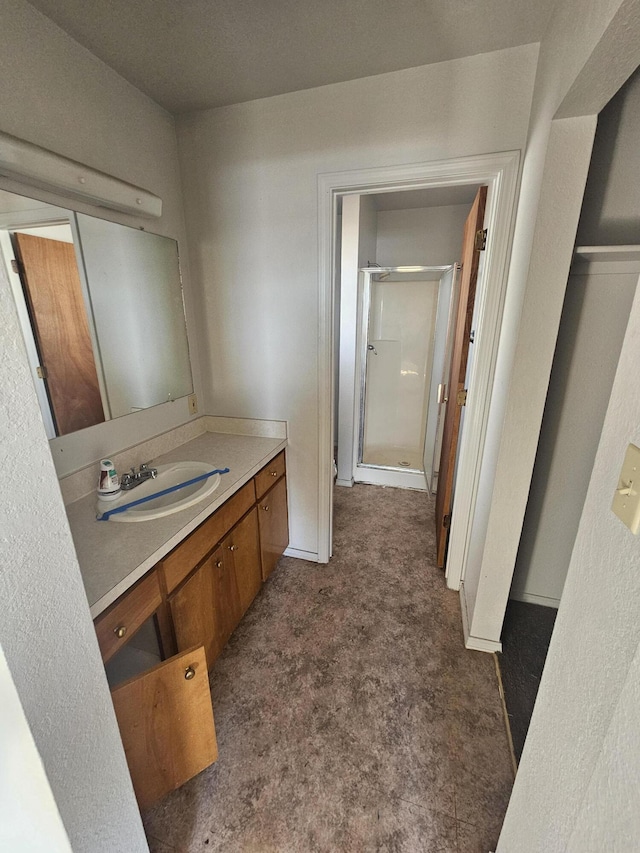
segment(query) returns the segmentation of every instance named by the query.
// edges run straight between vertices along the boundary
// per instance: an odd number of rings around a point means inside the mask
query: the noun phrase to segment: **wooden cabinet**
[[[157,573],[153,571],[146,575],[95,620],[94,624],[103,660],[106,664],[132,637],[145,621],[162,606],[162,598]]]
[[[169,554],[162,560],[159,567],[163,575],[167,593],[171,593],[221,540],[254,504],[256,499],[254,481],[250,480]]]
[[[257,511],[254,507],[227,535],[220,544],[169,598],[169,603],[178,651],[200,643],[205,647],[209,669],[213,665],[235,628],[254,599],[262,584]]]
[[[254,508],[229,534],[223,542],[224,562],[229,565],[229,570],[235,577],[237,585],[240,609],[240,618],[243,616],[253,601],[262,584],[258,532],[257,510]]]
[[[144,673],[115,688],[111,693],[134,789],[140,808],[144,809],[200,772],[216,760],[218,753],[204,648],[200,647],[175,656]]]
[[[272,487],[277,480],[285,475],[285,454],[283,450],[255,476],[256,497],[259,499]]]
[[[94,622],[104,662],[110,660],[130,639],[149,617],[154,616],[164,662],[113,688],[112,696],[135,792],[141,808],[148,806],[211,764],[217,757],[216,736],[207,674],[288,544],[287,501],[284,451],[268,464]]]
[[[152,616],[158,636],[159,651],[167,660],[126,680],[112,689],[112,699],[133,784],[140,808],[145,808],[198,773],[217,759],[217,745],[208,677],[206,650],[201,643],[193,643],[182,654],[168,657],[173,648],[173,630],[157,570],[153,569],[94,621],[104,663],[112,667],[116,653],[126,653],[126,647]]]
[[[205,649],[207,662],[209,666],[219,655],[240,618],[240,608],[236,580],[234,575],[224,563],[222,548],[217,548],[199,567],[189,578],[169,599],[169,604],[177,645],[179,651],[201,644]]]
[[[266,582],[289,543],[286,480],[283,475],[276,483],[258,502],[258,508],[262,580]]]

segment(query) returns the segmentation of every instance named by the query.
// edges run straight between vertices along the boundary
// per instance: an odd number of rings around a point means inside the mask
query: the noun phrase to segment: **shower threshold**
[[[389,471],[394,471],[418,474],[424,474],[424,469],[411,466],[411,463],[398,462],[396,465],[390,464],[367,463],[362,462],[357,464],[359,468],[374,469]]]
[[[424,471],[420,469],[403,467],[396,465],[377,465],[370,463],[359,462],[354,473],[354,481],[369,484],[427,491],[427,485]]]

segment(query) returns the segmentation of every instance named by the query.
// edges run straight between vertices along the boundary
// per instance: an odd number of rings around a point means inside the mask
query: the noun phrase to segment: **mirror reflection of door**
[[[73,244],[22,233],[13,233],[12,239],[40,361],[57,435],[64,435],[105,421],[96,368]]]

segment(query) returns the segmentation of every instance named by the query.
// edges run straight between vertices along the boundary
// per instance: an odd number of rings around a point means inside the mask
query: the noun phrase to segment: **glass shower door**
[[[438,301],[439,273],[435,280],[425,280],[425,274],[367,271],[363,303],[364,327],[363,374],[359,465],[392,469],[422,474],[427,416],[427,405],[432,366],[434,333]]]

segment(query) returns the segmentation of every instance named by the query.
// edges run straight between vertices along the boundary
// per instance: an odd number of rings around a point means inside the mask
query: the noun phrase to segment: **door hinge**
[[[36,371],[38,378],[42,379],[46,379],[48,378],[47,369],[44,365],[39,365],[36,369]]]
[[[476,232],[475,239],[474,248],[479,251],[485,250],[486,246],[487,233],[487,229],[481,229]]]
[[[462,406],[466,405],[467,395],[467,388],[458,392],[456,400],[458,406]]]
[[[17,259],[13,258],[12,260],[11,258],[11,267],[12,271],[16,274],[20,274],[20,267],[19,262]]]
[[[451,514],[447,514],[443,516],[442,526],[445,528],[449,528],[451,519]]]

